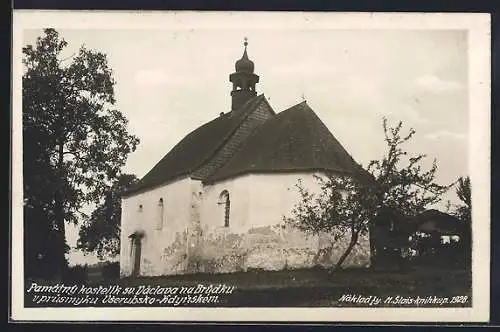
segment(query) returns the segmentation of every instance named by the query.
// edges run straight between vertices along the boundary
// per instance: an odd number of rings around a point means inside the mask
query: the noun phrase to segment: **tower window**
[[[223,209],[223,213],[224,227],[229,227],[230,217],[230,200],[229,193],[227,190],[223,190],[225,191],[222,191],[219,197],[219,201],[218,203]]]
[[[140,204],[138,210],[140,211],[138,212],[143,212],[143,206],[144,205]]]

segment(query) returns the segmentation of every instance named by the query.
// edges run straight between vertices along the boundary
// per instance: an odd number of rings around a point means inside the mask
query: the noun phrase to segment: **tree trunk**
[[[370,267],[372,268],[376,268],[378,262],[377,257],[377,239],[375,235],[376,231],[376,226],[370,224],[369,228],[369,232],[370,252]]]
[[[65,214],[63,200],[64,202],[63,187],[63,158],[64,156],[63,151],[64,145],[61,143],[58,150],[58,164],[57,164],[59,180],[54,199],[55,227],[56,225],[55,234],[55,249],[53,253],[55,255],[54,259],[56,274],[56,278],[61,279],[65,266],[65,249],[66,245],[65,238],[65,227],[64,218]]]
[[[357,244],[358,240],[358,232],[357,234],[356,232],[351,234],[351,238],[348,246],[345,251],[339,259],[334,268],[335,270],[339,269],[345,260],[351,252],[354,246]]]

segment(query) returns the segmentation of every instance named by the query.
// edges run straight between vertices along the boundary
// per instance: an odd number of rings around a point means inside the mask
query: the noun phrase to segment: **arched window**
[[[143,206],[141,203],[139,206],[139,212],[143,212]]]
[[[158,206],[157,208],[158,212],[157,212],[158,214],[156,218],[157,223],[156,225],[158,230],[161,230],[163,226],[164,218],[164,203],[163,198],[160,198],[158,202]]]
[[[218,204],[223,207],[224,217],[224,227],[229,227],[230,209],[230,200],[229,193],[227,190],[223,190],[225,191],[222,191],[219,197],[219,200]]]

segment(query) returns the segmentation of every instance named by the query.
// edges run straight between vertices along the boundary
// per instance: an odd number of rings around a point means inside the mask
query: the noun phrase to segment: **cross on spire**
[[[246,37],[244,37],[244,43],[245,49],[248,44],[248,38]]]

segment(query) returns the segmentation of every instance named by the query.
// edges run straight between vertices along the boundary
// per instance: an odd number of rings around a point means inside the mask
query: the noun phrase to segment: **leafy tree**
[[[472,217],[471,184],[470,179],[467,175],[466,177],[459,177],[456,183],[457,183],[456,192],[457,196],[463,204],[455,206],[454,214],[461,222],[461,232],[459,246],[463,251],[465,260],[465,263],[470,264],[472,251]]]
[[[472,209],[471,194],[471,186],[470,179],[467,175],[467,177],[460,177],[457,181],[457,185],[456,192],[457,196],[463,204],[456,206],[455,214],[459,219],[465,223],[470,224],[471,222],[471,213]]]
[[[121,195],[129,188],[139,180],[135,175],[125,174],[121,174],[116,180],[106,193],[104,201],[97,207],[81,227],[79,233],[79,239],[77,244],[77,248],[89,253],[94,252],[102,259],[107,256],[113,257],[119,254],[121,209]]]
[[[66,264],[65,253],[68,249],[65,243],[65,222],[77,223],[81,207],[88,203],[98,203],[112,182],[120,173],[129,153],[135,150],[139,140],[127,132],[127,120],[120,111],[114,109],[114,80],[105,54],[82,47],[71,57],[63,59],[62,52],[68,44],[54,29],[45,29],[43,36],[38,38],[35,45],[28,45],[23,48],[24,73],[22,78],[24,183],[25,209],[25,250],[26,262],[41,259],[60,276]],[[44,231],[35,232],[36,228]]]
[[[348,246],[337,262],[335,268],[340,268],[358,241],[360,237],[375,227],[380,220],[390,220],[392,224],[387,231],[397,228],[400,238],[408,237],[408,229],[406,220],[424,211],[428,205],[438,202],[442,194],[448,190],[449,186],[438,185],[435,181],[437,166],[435,159],[430,169],[424,170],[421,165],[426,155],[422,154],[410,157],[402,146],[414,136],[415,130],[411,129],[404,135],[401,121],[394,127],[388,127],[386,118],[383,118],[383,127],[387,149],[386,155],[380,160],[371,161],[366,170],[360,167],[351,176],[332,174],[320,178],[321,190],[319,195],[312,193],[299,182],[298,187],[301,200],[292,210],[292,217],[286,219],[287,223],[307,233],[318,234],[325,232],[333,235],[335,240],[343,239],[347,235],[349,239]]]

